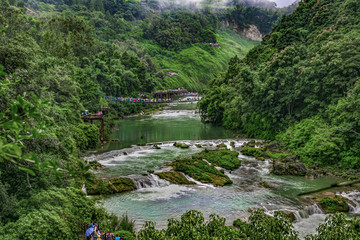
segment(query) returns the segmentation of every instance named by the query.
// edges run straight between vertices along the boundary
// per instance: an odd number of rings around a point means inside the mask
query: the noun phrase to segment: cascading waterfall
[[[138,190],[139,189],[156,187],[162,187],[169,186],[171,183],[163,179],[160,179],[157,175],[153,174],[149,174],[149,175],[142,176],[142,175],[133,176],[131,177],[133,180]]]
[[[296,221],[302,221],[300,220],[308,218],[312,215],[317,214],[324,214],[324,213],[321,209],[317,204],[313,204],[315,205],[306,206],[303,208],[299,210],[294,212],[294,215],[296,219]]]
[[[359,214],[360,214],[360,192],[358,191],[353,191],[351,192],[344,192],[340,194],[342,196],[350,200],[353,204],[349,203],[348,204],[348,205],[350,209],[350,213]]]

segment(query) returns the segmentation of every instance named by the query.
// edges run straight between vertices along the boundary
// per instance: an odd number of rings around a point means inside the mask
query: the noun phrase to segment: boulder
[[[304,176],[306,175],[308,171],[304,164],[298,161],[288,162],[282,162],[281,160],[277,159],[273,161],[273,168],[272,172],[277,175],[289,175]]]

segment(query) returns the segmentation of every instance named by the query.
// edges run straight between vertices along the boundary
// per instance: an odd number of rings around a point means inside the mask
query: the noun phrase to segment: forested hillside
[[[304,0],[294,13],[283,18],[270,35],[266,36],[262,44],[251,50],[243,60],[235,57],[231,60],[227,72],[212,80],[210,84],[211,88],[200,103],[200,108],[203,121],[224,125],[228,128],[244,133],[250,137],[281,140],[294,150],[304,163],[326,165],[340,165],[347,168],[360,168],[360,120],[359,116],[360,38],[360,2],[356,0]]]

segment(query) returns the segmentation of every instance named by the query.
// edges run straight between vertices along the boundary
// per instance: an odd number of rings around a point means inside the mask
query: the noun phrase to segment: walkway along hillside
[[[181,88],[178,89],[168,90],[164,90],[152,92],[153,98],[145,98],[143,94],[142,96],[141,94],[139,98],[129,97],[119,97],[107,96],[104,98],[108,101],[112,101],[124,103],[167,103],[172,102],[179,99],[181,97],[190,97],[180,101],[184,102],[185,101],[186,101],[190,102],[199,100],[197,92],[189,92],[187,89]]]

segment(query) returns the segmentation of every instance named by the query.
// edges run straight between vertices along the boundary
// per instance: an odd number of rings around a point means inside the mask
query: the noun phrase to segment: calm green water
[[[233,136],[232,132],[225,130],[221,127],[206,125],[201,123],[199,115],[195,113],[196,103],[184,103],[172,106],[165,110],[150,116],[134,117],[118,121],[116,128],[112,135],[112,139],[118,139],[120,142],[112,142],[105,146],[104,151],[121,149],[124,148],[141,143],[146,143],[161,142],[181,140],[196,140],[219,139],[234,137]]]
[[[295,212],[298,217],[298,221],[295,225],[296,229],[304,235],[315,231],[317,225],[325,219],[326,215],[320,213],[315,206],[306,206],[310,204],[297,196],[301,193],[325,187],[340,180],[333,178],[327,178],[309,179],[301,177],[285,176],[274,176],[269,173],[270,162],[261,161],[240,154],[239,158],[243,161],[243,165],[237,170],[225,173],[233,180],[232,186],[218,187],[202,184],[179,186],[160,179],[156,175],[148,174],[148,170],[157,171],[169,170],[168,163],[178,157],[188,156],[202,150],[194,145],[199,144],[211,149],[220,143],[224,143],[230,148],[230,142],[235,141],[235,148],[231,148],[237,152],[246,139],[232,139],[232,133],[221,128],[202,124],[194,109],[194,105],[184,105],[177,105],[153,115],[126,119],[119,121],[113,136],[114,139],[120,139],[120,143],[111,143],[105,146],[105,153],[90,156],[89,160],[96,160],[108,167],[104,170],[96,172],[100,177],[107,178],[118,176],[126,176],[132,178],[138,187],[136,191],[108,196],[103,202],[105,208],[116,215],[121,216],[126,213],[129,217],[135,220],[136,228],[140,229],[145,221],[155,221],[159,228],[166,227],[168,218],[178,218],[188,210],[194,209],[202,211],[205,217],[215,213],[226,218],[230,225],[236,218],[244,218],[249,215],[248,208],[262,208],[270,213],[275,210],[287,210]],[[173,141],[181,141],[190,145],[190,149],[180,149],[173,146]],[[260,186],[260,181],[267,181],[274,189],[266,189]],[[162,149],[154,149],[151,143],[157,143]],[[141,142],[146,142],[146,146],[135,146]]]

